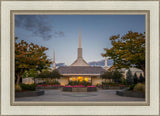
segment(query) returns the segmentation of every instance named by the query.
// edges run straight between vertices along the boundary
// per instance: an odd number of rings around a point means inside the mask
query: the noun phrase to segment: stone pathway
[[[15,101],[56,101],[60,102],[67,101],[145,101],[145,99],[143,98],[125,97],[124,97],[116,95],[116,91],[118,90],[99,90],[96,92],[63,92],[60,90],[45,90],[45,95],[33,97],[27,97],[15,98]]]

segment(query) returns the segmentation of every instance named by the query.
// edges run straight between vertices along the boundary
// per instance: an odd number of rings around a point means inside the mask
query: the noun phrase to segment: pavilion
[[[103,68],[99,66],[91,66],[83,59],[82,55],[81,38],[81,29],[79,32],[79,42],[78,55],[76,60],[69,66],[61,66],[57,68],[57,69],[61,75],[62,75],[64,76],[57,80],[59,81],[61,85],[67,85],[69,81],[82,80],[80,81],[84,80],[89,82],[93,85],[101,84],[102,80],[103,79],[99,76],[102,74],[107,70],[107,59],[105,59],[105,67]],[[54,52],[53,65],[53,70],[56,69],[55,60],[55,54]]]

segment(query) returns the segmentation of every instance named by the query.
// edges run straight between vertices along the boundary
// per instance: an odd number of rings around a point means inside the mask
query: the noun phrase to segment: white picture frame
[[[159,107],[159,90],[160,92],[159,83],[160,83],[159,78],[159,1],[1,1],[1,115],[146,115],[154,115],[156,116],[160,115]],[[149,75],[150,75],[149,83],[150,87],[149,89],[150,93],[149,98],[149,105],[143,106],[137,104],[116,106],[114,105],[100,105],[96,106],[95,104],[89,106],[85,105],[86,106],[80,105],[82,106],[62,105],[60,106],[43,104],[43,105],[28,105],[23,106],[23,103],[19,105],[12,105],[10,101],[11,101],[11,94],[12,94],[11,90],[10,77],[12,76],[10,72],[14,69],[11,68],[11,52],[14,52],[14,50],[11,50],[10,38],[12,33],[14,36],[14,32],[12,32],[10,27],[11,23],[11,10],[26,12],[27,11],[45,11],[54,10],[58,11],[61,10],[68,11],[66,10],[75,11],[75,10],[82,11],[86,11],[90,10],[97,11],[102,11],[106,10],[114,12],[117,11],[149,11],[150,15],[150,33],[148,37],[150,38],[149,45],[150,43],[150,57],[149,55],[150,63],[150,71]],[[28,102],[27,104],[32,104],[32,102]]]

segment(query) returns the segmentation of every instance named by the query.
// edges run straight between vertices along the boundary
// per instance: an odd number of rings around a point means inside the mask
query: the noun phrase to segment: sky
[[[52,60],[53,60],[53,52],[55,49],[55,57],[56,63],[66,63],[64,64],[69,65],[71,64],[76,60],[77,56],[77,52],[79,36],[79,29],[81,29],[81,37],[83,52],[83,58],[88,62],[95,61],[99,61],[105,59],[100,54],[105,53],[104,48],[110,48],[112,47],[111,43],[109,39],[111,36],[119,34],[122,36],[128,32],[129,31],[137,32],[141,32],[141,33],[145,32],[145,15],[16,15],[15,18],[15,36],[19,38],[17,41],[25,40],[29,43],[32,42],[39,45],[49,48],[46,52],[47,56]]]

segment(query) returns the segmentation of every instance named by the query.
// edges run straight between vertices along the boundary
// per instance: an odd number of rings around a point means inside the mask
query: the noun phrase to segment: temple
[[[103,79],[99,76],[102,74],[107,70],[107,58],[105,58],[105,66],[104,68],[97,66],[90,66],[83,58],[83,51],[81,45],[81,30],[79,30],[79,43],[77,59],[69,66],[64,66],[58,67],[58,69],[57,69],[61,75],[62,75],[64,76],[57,80],[59,81],[61,85],[67,85],[69,81],[82,80],[80,81],[84,80],[89,82],[93,85],[101,84],[102,80]],[[55,66],[55,53],[54,51],[53,64],[53,69],[57,68],[56,67]]]

